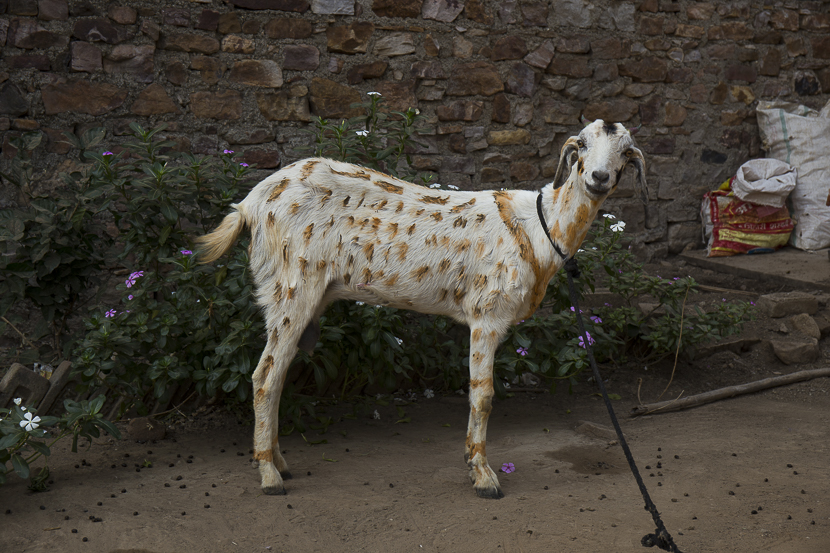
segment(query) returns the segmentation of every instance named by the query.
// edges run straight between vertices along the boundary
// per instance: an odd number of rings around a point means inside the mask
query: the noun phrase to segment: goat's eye
[[[626,150],[625,152],[625,156],[629,158],[633,155],[633,152],[630,150]]]
[[[583,149],[585,145],[584,141],[580,140],[577,140],[577,146],[581,149],[582,147]]]

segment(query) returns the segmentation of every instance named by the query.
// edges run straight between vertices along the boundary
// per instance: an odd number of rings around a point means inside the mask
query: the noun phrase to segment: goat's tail
[[[234,211],[227,215],[222,222],[215,230],[208,234],[198,238],[196,241],[199,247],[200,256],[199,263],[209,263],[214,261],[220,257],[231,248],[246,224],[245,216],[240,210],[240,206],[234,205]]]

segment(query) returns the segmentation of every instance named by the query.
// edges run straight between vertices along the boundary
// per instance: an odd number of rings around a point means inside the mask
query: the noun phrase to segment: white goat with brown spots
[[[541,210],[557,249],[553,249],[537,214],[537,192],[524,191],[452,192],[430,190],[366,168],[327,159],[306,159],[285,167],[257,185],[215,231],[201,238],[203,262],[213,262],[229,249],[245,226],[251,230],[250,263],[267,328],[267,343],[253,377],[255,420],[254,448],[265,494],[285,494],[283,479],[290,476],[278,444],[278,408],[286,373],[298,346],[313,349],[319,332],[317,322],[328,304],[341,298],[447,316],[471,327],[469,414],[465,456],[477,495],[488,498],[503,498],[496,474],[488,464],[484,447],[493,394],[493,362],[497,347],[510,326],[534,313],[544,296],[548,283],[566,259],[577,251],[606,196],[616,188],[624,167],[630,162],[637,168],[640,191],[645,198],[644,159],[624,126],[596,120],[564,144],[554,182],[541,189]]]

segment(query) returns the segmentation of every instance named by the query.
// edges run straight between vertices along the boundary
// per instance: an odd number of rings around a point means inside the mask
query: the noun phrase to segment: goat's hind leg
[[[288,366],[291,360],[284,348],[275,347],[274,340],[269,336],[268,342],[253,376],[255,424],[254,437],[254,461],[258,463],[263,492],[270,495],[285,494],[283,480],[290,478],[287,465],[278,448],[278,421],[279,401]]]
[[[493,388],[493,360],[502,334],[495,331],[486,332],[483,328],[472,328],[470,352],[470,390],[469,394],[470,410],[467,439],[465,445],[465,459],[470,469],[470,477],[478,496],[490,499],[500,499],[504,496],[495,473],[489,466],[486,455],[486,436],[488,419],[492,408]]]

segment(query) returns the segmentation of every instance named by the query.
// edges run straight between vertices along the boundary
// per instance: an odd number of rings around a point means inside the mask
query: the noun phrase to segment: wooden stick
[[[736,396],[750,393],[774,387],[786,385],[816,378],[830,376],[830,368],[817,369],[801,371],[781,376],[769,378],[745,384],[727,387],[680,399],[661,402],[652,404],[640,405],[633,408],[630,413],[631,416],[650,414],[658,411],[663,412],[693,407]]]

